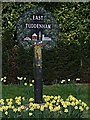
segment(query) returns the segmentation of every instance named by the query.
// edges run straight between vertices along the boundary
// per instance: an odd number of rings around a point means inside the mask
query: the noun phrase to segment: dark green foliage
[[[46,10],[51,12],[55,16],[57,21],[58,21],[60,30],[58,44],[57,42],[57,47],[53,49],[48,51],[43,49],[43,77],[44,81],[48,84],[52,84],[50,83],[55,81],[60,82],[61,79],[67,79],[69,78],[74,79],[79,76],[82,80],[82,82],[89,82],[90,74],[90,30],[89,32],[90,26],[89,22],[90,14],[90,5],[87,1],[87,3],[76,3],[78,2],[72,3],[60,3],[62,2],[56,3],[28,3],[17,3],[11,2],[9,3],[2,3],[3,7],[2,16],[3,23],[2,21],[2,33],[3,53],[3,67],[2,65],[3,71],[3,75],[7,75],[11,65],[8,61],[11,59],[12,54],[12,50],[15,45],[17,45],[17,53],[16,57],[17,71],[17,76],[28,76],[32,78],[33,78],[33,58],[34,60],[33,50],[27,51],[26,51],[21,47],[19,47],[16,35],[16,22],[17,22],[20,15],[26,11],[27,11],[33,6],[37,5],[42,7]]]

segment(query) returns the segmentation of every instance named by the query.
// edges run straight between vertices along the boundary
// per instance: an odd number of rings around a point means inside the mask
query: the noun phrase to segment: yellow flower
[[[12,105],[12,102],[8,102],[7,105]]]
[[[32,107],[29,109],[32,111],[34,111],[34,108]]]
[[[10,98],[10,102],[14,101],[12,100],[14,99]]]
[[[50,97],[51,99],[55,97],[53,96]]]
[[[78,101],[81,102],[81,100]]]
[[[1,106],[2,105],[4,105],[4,100],[2,98],[0,101]]]
[[[85,108],[87,105],[86,103],[83,104]]]
[[[30,112],[29,115],[30,116],[34,115]]]
[[[47,95],[43,95],[43,98],[47,97],[45,96]]]
[[[57,105],[59,105],[58,101],[56,104]]]
[[[32,98],[30,98],[29,101],[32,102],[35,100]]]
[[[70,106],[70,102],[66,102],[67,105]]]
[[[49,106],[52,106],[54,104],[50,103],[49,102]]]
[[[16,99],[21,100],[21,96],[20,96]]]
[[[58,96],[58,99],[62,98],[60,97],[62,96]]]
[[[3,78],[6,79],[6,76]]]
[[[22,104],[21,109],[24,109],[24,105],[23,106]]]
[[[30,107],[33,106],[33,103],[30,103],[29,105]]]
[[[49,106],[50,113],[52,110],[53,112],[53,107],[51,106]]]
[[[60,105],[56,107],[55,106],[54,111],[59,111],[60,109]]]
[[[56,107],[52,110],[57,111],[58,111],[57,107]]]
[[[68,109],[66,109],[63,111],[67,113],[68,111]]]
[[[41,105],[40,110],[43,111],[44,111],[44,105]]]
[[[79,103],[78,99],[76,102],[76,105],[80,104]]]
[[[86,110],[89,110],[89,107],[87,105]]]
[[[56,101],[58,97],[56,96],[54,98]]]
[[[49,105],[51,103],[47,102],[46,101],[46,105]]]
[[[67,104],[64,103],[63,106],[65,108],[67,108]]]
[[[30,82],[30,87],[32,87],[33,86]]]
[[[3,111],[5,108],[5,106],[2,106]]]
[[[56,103],[56,101],[54,100],[52,100],[52,103]]]
[[[40,105],[37,105],[37,109],[40,109]]]
[[[24,83],[25,86],[27,86],[27,83]]]
[[[16,108],[14,107],[16,106],[12,106],[12,109]]]
[[[22,80],[23,78],[24,77],[20,77],[19,80]]]
[[[13,110],[16,114],[17,110],[15,107]]]
[[[21,112],[21,108],[19,106],[18,108],[18,112]]]
[[[80,111],[81,111],[85,110],[83,109],[82,106],[79,107]]]
[[[18,100],[16,100],[17,105],[21,105],[21,102]]]
[[[48,105],[47,104],[44,105],[47,109]]]
[[[78,109],[78,106],[73,107],[76,109]]]
[[[8,115],[8,112],[6,110],[5,115]]]
[[[5,102],[4,101],[2,98],[0,101],[1,104]]]
[[[60,110],[60,106],[61,105],[57,106],[57,110]]]
[[[25,99],[25,97],[22,97],[23,102]]]
[[[73,106],[75,106],[75,103],[73,102],[70,104]]]
[[[34,83],[34,80],[32,80],[32,83]]]
[[[35,109],[37,105],[34,103],[33,106]]]
[[[24,80],[26,80],[26,77],[24,77]]]
[[[12,109],[12,106],[10,105],[9,104],[8,108]]]

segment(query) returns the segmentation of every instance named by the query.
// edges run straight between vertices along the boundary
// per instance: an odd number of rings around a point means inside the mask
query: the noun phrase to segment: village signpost
[[[54,16],[49,12],[48,12],[41,7],[36,6],[34,7],[33,7],[28,11],[21,15],[17,23],[17,38],[21,45],[27,50],[31,48],[32,47],[34,47],[34,52],[35,58],[34,62],[35,72],[34,80],[35,78],[34,91],[34,102],[37,103],[41,103],[43,102],[42,93],[43,88],[42,83],[42,48],[49,49],[51,49],[55,47],[57,43],[59,32],[59,27],[57,22]]]

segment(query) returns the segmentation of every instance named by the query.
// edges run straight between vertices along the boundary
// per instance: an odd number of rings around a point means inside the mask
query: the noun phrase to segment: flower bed
[[[84,112],[89,110],[89,108],[87,104],[71,95],[65,100],[64,101],[62,97],[58,95],[59,96],[53,96],[43,95],[43,102],[42,104],[38,104],[34,103],[34,99],[33,98],[29,98],[29,99],[19,96],[20,97],[15,97],[14,99],[10,98],[11,99],[0,99],[0,112],[4,113],[3,114],[3,118],[20,118],[18,117],[24,118],[28,118],[26,117],[31,118],[79,118],[83,117],[83,114]]]

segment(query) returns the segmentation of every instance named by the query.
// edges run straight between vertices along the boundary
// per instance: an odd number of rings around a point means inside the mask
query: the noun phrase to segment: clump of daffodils
[[[0,99],[0,112],[3,112],[3,115],[9,117],[9,119],[11,115],[11,118],[13,114],[13,116],[18,118],[20,116],[23,118],[25,115],[27,111],[28,116],[33,118],[34,117],[39,118],[37,117],[42,118],[40,117],[47,118],[52,118],[50,117],[55,118],[80,118],[83,114],[83,112],[89,110],[89,109],[88,105],[81,100],[79,100],[73,96],[71,95],[70,94],[66,100],[63,100],[61,96],[60,95],[56,96],[43,95],[43,103],[41,104],[34,103],[34,99],[33,98],[29,98],[29,99],[26,104],[25,102],[26,98],[19,96],[18,97],[16,96],[13,100],[12,98],[8,99]]]
[[[6,81],[7,77],[5,76],[1,78],[0,81],[4,83],[6,83]]]

